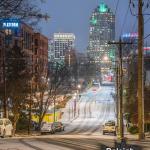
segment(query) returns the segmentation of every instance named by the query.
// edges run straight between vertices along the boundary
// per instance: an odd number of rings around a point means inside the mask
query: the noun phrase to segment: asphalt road
[[[115,103],[112,97],[112,93],[114,93],[114,87],[112,86],[103,86],[98,89],[95,90],[94,88],[89,89],[88,91],[84,92],[80,98],[78,96],[76,99],[72,99],[68,102],[64,112],[64,115],[62,121],[63,122],[66,124],[67,124],[65,133],[63,134],[73,134],[78,135],[76,134],[83,135],[101,135],[102,133],[102,126],[106,121],[111,120],[116,120],[115,115]]]
[[[109,143],[103,139],[98,139],[98,137],[92,137],[75,135],[76,136],[68,135],[54,135],[48,136],[50,135],[47,135],[43,136],[27,138],[18,138],[6,139],[2,139],[0,142],[0,150],[39,150],[100,150],[102,145],[106,145],[105,144],[112,146],[113,144],[112,140],[109,140]]]
[[[2,139],[0,139],[0,150],[106,150],[105,146],[109,147],[113,147],[116,137],[112,135],[102,135],[102,125],[108,120],[115,120],[115,103],[112,97],[112,93],[114,93],[114,87],[110,86],[104,86],[96,90],[92,88],[87,91],[83,93],[80,99],[72,99],[68,102],[64,111],[64,115],[62,121],[66,126],[64,132],[59,132],[53,135],[36,136],[17,138],[17,137]],[[141,150],[150,150],[149,142],[145,142],[139,143],[136,141],[131,141],[130,143],[138,145],[142,145],[143,149]],[[140,150],[139,148],[134,150]]]
[[[0,150],[107,150],[106,148],[114,147],[115,143],[115,137],[107,136],[104,137],[93,135],[50,135],[43,135],[45,136],[22,137],[18,138],[16,137],[12,138],[0,139]],[[139,142],[135,140],[130,140],[132,141],[128,141],[128,144],[133,147],[135,147],[135,149],[130,149],[131,150],[150,150],[150,140]],[[130,150],[128,149],[123,149],[124,150]],[[119,150],[123,150],[121,149],[119,149]]]

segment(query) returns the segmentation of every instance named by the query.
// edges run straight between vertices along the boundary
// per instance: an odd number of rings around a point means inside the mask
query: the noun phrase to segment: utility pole
[[[145,139],[144,138],[144,102],[143,95],[144,97],[143,86],[143,27],[144,29],[143,18],[142,10],[143,4],[143,0],[139,0],[138,3],[138,91],[137,89],[138,97],[138,124],[139,134],[138,136],[139,140]]]
[[[119,93],[119,84],[120,86],[119,79],[119,75],[120,77],[119,72],[119,67],[117,63],[115,70],[116,68],[116,93],[117,91],[116,95],[117,93],[116,104],[116,110],[117,116],[116,114],[117,120],[117,126],[119,123],[119,117],[118,116],[119,112],[118,107],[119,109],[118,105]],[[118,128],[117,131],[118,133]]]
[[[123,116],[123,99],[122,94],[123,96],[123,89],[122,84],[123,80],[122,82],[123,75],[122,64],[122,42],[120,37],[119,44],[119,90],[120,88],[119,97],[120,98],[119,105],[119,119],[118,117],[119,121],[119,129],[120,133],[119,131],[120,137],[120,139],[123,139],[124,137],[124,131]]]
[[[123,80],[122,82],[123,76],[122,61],[122,45],[128,44],[132,44],[133,43],[123,42],[122,41],[120,36],[119,42],[108,42],[108,44],[112,44],[119,45],[118,56],[119,66],[117,72],[117,76],[119,77],[117,81],[117,93],[118,97],[117,104],[117,109],[118,113],[117,115],[119,116],[117,116],[119,131],[119,136],[120,140],[123,140],[124,138],[124,131],[123,116]]]

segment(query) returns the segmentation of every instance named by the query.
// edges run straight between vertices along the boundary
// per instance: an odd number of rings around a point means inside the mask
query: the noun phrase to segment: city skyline
[[[1,147],[4,149],[19,149],[23,150],[30,149],[47,150],[51,149],[56,150],[71,150],[82,149],[89,150],[93,149],[97,150],[112,149],[140,149],[145,150],[150,149],[150,105],[149,101],[150,93],[150,16],[149,10],[150,6],[150,0],[72,0],[0,0],[0,101],[0,129]]]
[[[62,2],[63,1],[56,1],[52,0],[46,3],[42,5],[41,4],[41,8],[50,15],[51,18],[50,18],[48,22],[43,21],[43,22],[39,25],[44,27],[42,31],[44,34],[50,38],[53,34],[55,32],[67,32],[74,33],[76,37],[76,43],[75,41],[76,49],[80,51],[85,51],[88,45],[88,40],[89,22],[90,14],[92,13],[93,9],[97,7],[101,1],[105,3],[111,8],[114,14],[116,10],[116,38],[117,40],[120,35],[121,31],[121,27],[125,29],[121,32],[124,33],[135,32],[137,31],[137,21],[136,17],[133,17],[128,9],[128,8],[129,2],[127,1],[120,1],[118,5],[117,12],[116,9],[117,0],[113,1],[105,0],[102,1],[98,0],[90,0],[82,1],[78,0],[74,1],[66,0]],[[148,23],[146,24],[145,25],[145,32],[149,33],[150,32],[148,28],[149,23]],[[146,20],[149,17],[145,16]],[[125,17],[126,12],[127,16]],[[124,24],[124,20],[126,20],[125,22]],[[135,12],[134,8],[133,11]],[[134,27],[135,22],[136,24]]]

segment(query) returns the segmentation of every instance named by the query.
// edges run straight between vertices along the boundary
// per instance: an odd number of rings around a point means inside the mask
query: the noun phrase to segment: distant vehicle
[[[12,123],[9,119],[5,118],[1,118],[3,119],[0,119],[0,136],[4,138],[4,137],[9,136],[11,137],[13,134],[13,128]]]
[[[107,121],[103,127],[103,135],[105,135],[107,133],[111,133],[115,135],[116,137],[116,128],[115,121],[108,121],[108,123]]]
[[[50,134],[54,134],[55,133],[55,129],[52,123],[43,123],[42,127],[41,128],[41,134],[50,133]]]
[[[64,125],[60,122],[55,122],[54,121],[53,126],[55,130],[56,131],[60,131],[58,132],[64,131]]]
[[[112,82],[113,78],[113,76],[111,75],[104,75],[103,80],[105,81]]]
[[[92,90],[95,91],[100,88],[100,83],[96,82],[95,81],[92,85]]]

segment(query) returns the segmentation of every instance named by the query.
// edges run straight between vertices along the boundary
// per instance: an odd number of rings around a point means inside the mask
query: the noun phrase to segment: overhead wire
[[[123,24],[122,24],[120,36],[121,36],[124,28],[124,26],[126,22],[129,11],[130,7],[130,3],[128,6],[128,8],[124,17]]]
[[[147,0],[147,3],[143,11],[144,13],[149,6],[150,2],[150,0]],[[144,1],[143,4],[144,6]]]
[[[115,11],[115,16],[116,16],[119,4],[119,0],[117,0]]]
[[[148,18],[147,19],[144,23],[144,25],[150,21],[150,17]],[[146,8],[148,8],[150,4],[150,0],[148,0]],[[150,35],[150,34],[147,34],[144,38],[144,40],[148,38]],[[146,15],[148,14],[143,14]],[[150,14],[149,13],[149,15],[150,15]]]
[[[134,8],[135,6],[134,2],[133,2],[130,0],[129,5],[130,9],[129,7],[131,16],[135,17],[135,20],[130,31],[130,33],[134,32],[138,32],[136,31],[137,29],[136,25],[137,21],[137,15],[132,12],[131,5],[131,3]]]
[[[144,23],[145,24],[149,22],[150,21],[150,17],[148,18],[147,19]]]
[[[148,8],[150,4],[150,0],[148,0],[147,4],[144,10],[144,11]],[[144,23],[145,24],[149,22],[150,18],[150,17],[148,18],[147,19]]]
[[[136,29],[137,31],[136,25],[137,21],[137,17],[136,17],[133,25],[130,32],[136,31],[134,30]]]
[[[149,34],[145,36],[144,39],[148,38],[150,35],[150,34]]]
[[[134,8],[135,6],[135,5],[132,1],[132,0],[129,1],[129,6],[130,12],[132,16],[138,16],[132,12],[131,3]]]

